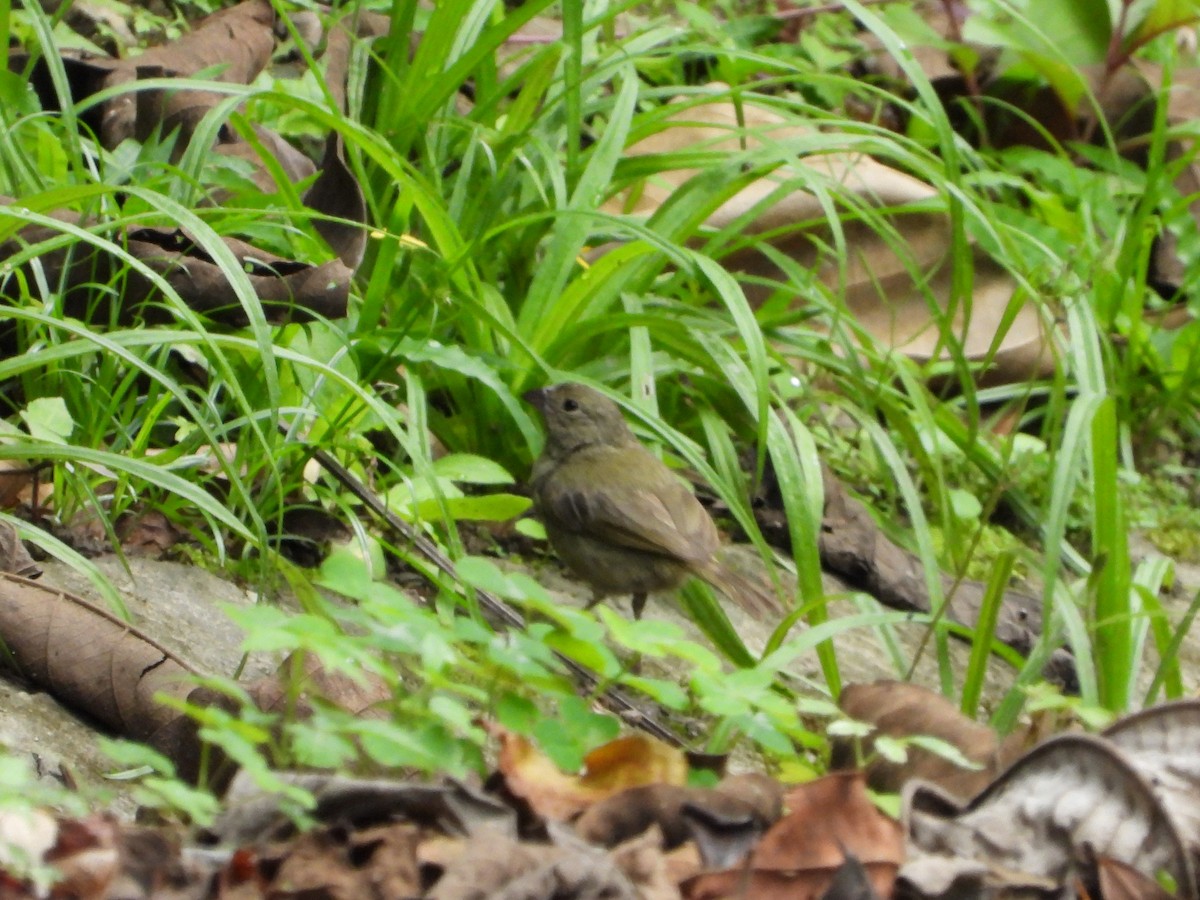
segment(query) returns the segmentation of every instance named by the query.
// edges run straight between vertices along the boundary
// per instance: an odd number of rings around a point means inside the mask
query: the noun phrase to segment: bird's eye
[[[573,412],[578,409],[578,404],[576,400],[569,398],[563,401],[562,407],[564,411]]]

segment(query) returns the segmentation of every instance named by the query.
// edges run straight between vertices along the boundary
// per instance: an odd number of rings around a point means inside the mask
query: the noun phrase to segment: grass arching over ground
[[[1120,709],[1137,700],[1132,679],[1151,643],[1169,651],[1173,634],[1156,607],[1161,568],[1131,566],[1125,521],[1138,450],[1167,434],[1192,447],[1194,381],[1187,362],[1195,324],[1167,336],[1144,325],[1145,263],[1156,228],[1188,228],[1168,170],[1165,118],[1156,123],[1146,172],[1124,165],[1111,145],[1092,152],[1096,170],[1079,168],[1068,147],[1022,159],[969,147],[884,14],[854,4],[851,11],[896,55],[915,88],[910,99],[846,74],[843,54],[819,51],[853,39],[847,17],[822,19],[823,43],[762,44],[730,35],[718,42],[700,11],[683,5],[649,13],[633,4],[565,5],[562,39],[528,44],[516,64],[502,64],[497,54],[520,24],[551,8],[543,1],[505,10],[493,2],[396,3],[389,36],[354,50],[347,114],[339,115],[313,77],[287,88],[265,76],[249,88],[217,84],[231,102],[205,120],[192,151],[174,159],[168,139],[101,148],[74,114],[44,115],[16,80],[7,80],[0,191],[18,199],[0,215],[0,238],[65,207],[92,214],[95,225],[61,229],[54,242],[101,242],[121,253],[120,228],[143,224],[185,224],[239,289],[251,326],[214,329],[160,284],[174,326],[150,328],[62,319],[54,285],[37,282],[37,246],[9,260],[33,279],[8,274],[22,354],[0,362],[17,431],[0,448],[6,459],[72,461],[54,468],[56,514],[101,507],[110,521],[141,503],[163,508],[214,557],[264,580],[280,566],[276,550],[286,511],[301,500],[338,511],[367,545],[378,528],[362,505],[330,479],[303,480],[311,446],[330,452],[399,508],[420,509],[423,529],[457,560],[481,507],[465,502],[526,473],[542,439],[520,392],[550,380],[582,378],[615,393],[644,437],[708,485],[764,553],[750,492],[767,465],[784,490],[799,608],[823,631],[887,624],[889,613],[825,626],[816,539],[821,527],[819,460],[851,479],[923,561],[935,601],[942,571],[978,564],[979,532],[1002,514],[1029,547],[1021,564],[1054,613],[1041,656],[1065,633],[1080,662],[1083,703]],[[814,651],[811,636],[788,635],[757,668],[731,674],[716,656],[664,626],[561,610],[531,581],[501,574],[476,559],[461,569],[469,580],[547,617],[500,647],[472,616],[470,591],[442,576],[435,613],[410,609],[389,589],[337,568],[340,588],[361,602],[351,618],[371,635],[402,627],[419,638],[389,641],[340,634],[318,606],[286,622],[268,608],[246,619],[255,640],[357,662],[393,687],[395,721],[420,722],[415,740],[325,711],[273,750],[281,760],[344,766],[360,746],[376,763],[471,768],[483,739],[472,718],[482,708],[516,728],[532,728],[531,695],[573,696],[545,648],[571,654],[607,681],[643,691],[673,710],[700,710],[714,719],[716,748],[745,733],[780,757],[818,740],[769,684],[797,655]],[[848,315],[840,291],[736,221],[711,230],[700,228],[723,203],[764,172],[830,153],[864,153],[937,188],[931,207],[949,222],[954,303],[970,304],[974,274],[968,243],[983,244],[1032,304],[1070,325],[1055,375],[1040,382],[980,390],[950,328],[942,336],[947,360],[920,366],[881,346]],[[247,116],[300,132],[336,130],[364,190],[372,232],[347,319],[270,327],[237,260],[221,248],[219,236],[251,234],[262,247],[317,262],[328,257],[294,191],[265,197],[196,148],[226,120],[245,128]],[[782,142],[748,140],[735,152],[686,146],[652,159],[627,156],[626,147],[665,128],[672,97],[699,105],[715,94],[735,106],[763,107],[806,132]],[[903,249],[906,233],[840,185],[797,167],[783,181],[818,196],[828,257],[845,265],[857,223]],[[700,172],[642,223],[601,207],[609,196],[678,167]],[[683,658],[692,667],[687,691],[628,671],[603,636],[632,651]],[[763,298],[754,306],[720,262],[748,246],[764,249],[784,274],[755,284]],[[563,760],[613,724],[566,703]],[[848,116],[841,104],[874,110],[886,101],[909,121],[903,133]],[[992,408],[1026,402],[1022,432],[999,438],[986,425]],[[49,60],[57,47],[53,23],[30,10],[21,20]],[[273,744],[264,727],[251,740],[210,711],[207,725],[226,741]],[[733,655],[748,658],[702,598],[694,608]],[[696,59],[730,83],[716,88],[687,83]],[[839,684],[837,659],[827,647],[821,660],[828,688]],[[398,540],[390,549],[423,572],[431,567]],[[1024,697],[1015,689],[997,715],[1011,723]],[[232,189],[221,205],[196,205],[214,185]],[[197,459],[217,447],[219,474],[203,475]],[[467,474],[438,463],[442,451],[465,455]],[[932,374],[955,386],[945,398],[926,386]],[[52,552],[66,552],[35,528],[26,532]],[[1037,680],[1038,653],[1021,677]]]

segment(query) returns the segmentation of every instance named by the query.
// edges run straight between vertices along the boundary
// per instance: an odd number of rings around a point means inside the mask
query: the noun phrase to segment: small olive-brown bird
[[[633,615],[639,619],[649,592],[678,588],[691,575],[699,576],[759,617],[779,610],[779,603],[767,590],[718,561],[719,533],[707,511],[680,479],[636,440],[615,402],[592,388],[572,382],[528,391],[523,398],[537,408],[545,421],[547,435],[544,451],[534,465],[531,481],[536,510],[543,521],[550,544],[567,566],[593,588],[593,605],[611,594],[632,594]]]

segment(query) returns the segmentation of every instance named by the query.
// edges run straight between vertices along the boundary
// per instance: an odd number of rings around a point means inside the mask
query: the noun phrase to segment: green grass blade
[[[552,240],[538,269],[517,319],[519,329],[535,351],[543,351],[570,321],[575,320],[578,310],[558,301],[592,226],[589,216],[568,216],[558,218]],[[591,149],[590,159],[572,194],[569,210],[586,211],[594,208],[607,190],[617,163],[623,152],[638,93],[638,79],[631,67],[623,71],[608,124],[601,138]]]
[[[730,621],[716,593],[705,582],[692,578],[678,593],[681,607],[686,615],[728,660],[739,667],[746,668],[756,665],[758,660],[749,650]]]
[[[987,584],[981,606],[978,620],[973,631],[971,651],[963,684],[960,708],[964,714],[971,718],[976,718],[987,672],[987,666],[996,626],[1015,560],[1015,552],[1007,551],[999,555]]]

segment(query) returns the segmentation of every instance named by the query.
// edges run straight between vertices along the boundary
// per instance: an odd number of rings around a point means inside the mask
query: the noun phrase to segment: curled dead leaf
[[[981,768],[974,771],[959,766],[942,756],[916,746],[908,746],[905,762],[892,762],[882,757],[872,760],[865,771],[872,789],[883,792],[898,792],[908,780],[918,778],[937,785],[954,796],[966,799],[981,791],[1008,761],[1001,754],[1000,741],[993,730],[969,719],[945,697],[918,685],[885,680],[871,683],[847,685],[839,698],[839,706],[848,717],[875,726],[875,732],[863,741],[862,751],[869,756],[876,733],[899,739],[921,735],[937,738],[952,746]],[[834,739],[831,767],[836,769],[853,767],[856,749],[845,739]]]
[[[174,321],[172,312],[161,300],[162,292],[153,280],[128,266],[123,256],[127,254],[164,279],[189,309],[233,325],[243,326],[250,321],[237,290],[196,238],[182,229],[128,227],[112,238],[112,245],[75,245],[39,252],[36,257],[48,284],[62,287],[65,315],[105,323],[114,318],[122,324],[131,324],[140,317],[147,322]],[[271,321],[279,322],[341,317],[346,314],[352,271],[339,260],[316,265],[287,260],[230,237],[219,239],[244,268],[250,288]],[[24,227],[13,237],[0,244],[0,258],[12,257],[30,247],[54,240],[60,230],[40,224]],[[96,304],[93,287],[96,282],[121,281],[123,288],[115,317],[109,301]],[[72,211],[55,211],[53,217],[70,226],[85,226],[89,223]],[[0,294],[0,298],[15,303],[19,297]],[[13,291],[16,278],[4,282]],[[11,204],[11,199],[0,197],[0,205]]]
[[[278,772],[277,777],[312,794],[317,803],[310,815],[321,824],[365,827],[400,820],[451,835],[497,835],[515,837],[517,832],[516,812],[510,807],[473,787],[449,779],[445,784],[431,785],[384,778],[373,779],[323,773]],[[252,777],[240,772],[234,778],[225,797],[225,808],[206,834],[210,840],[233,846],[282,840],[296,833],[295,822],[283,811],[278,794],[264,791]],[[441,849],[448,853],[460,844],[455,843]]]
[[[1198,895],[1192,860],[1179,830],[1148,782],[1138,774],[1126,755],[1103,738],[1074,734],[1055,737],[1026,754],[969,803],[962,805],[932,787],[911,783],[904,799],[904,819],[910,852],[901,876],[913,884],[937,870],[924,859],[952,857],[967,865],[984,866],[989,873],[1004,870],[1064,886],[1072,882],[1084,845],[1152,877],[1165,872],[1178,887],[1179,897],[1194,900]]]
[[[191,76],[208,69],[216,69],[215,80],[248,85],[266,65],[274,46],[274,10],[268,0],[246,0],[239,4],[216,12],[204,18],[175,41],[121,61],[113,69],[103,85],[108,88],[147,77]],[[105,112],[101,138],[110,149],[131,136],[144,141],[155,127],[161,127],[165,135],[178,126],[182,128],[185,141],[209,109],[224,97],[203,90],[159,90],[120,94],[113,99]]]
[[[76,596],[16,576],[0,573],[0,638],[10,653],[6,656],[20,673],[67,705],[93,717],[117,733],[135,740],[151,740],[157,731],[178,716],[175,712],[155,701],[158,692],[181,698],[191,690],[190,677],[196,671],[172,652],[111,613]]]
[[[1200,806],[1195,788],[1200,781],[1200,762],[1195,751],[1200,744],[1200,701],[1193,699],[1158,705],[1123,718],[1102,733],[1102,737],[1119,750],[1152,788],[1181,834],[1182,838],[1195,857],[1200,858]]]
[[[600,800],[585,810],[575,822],[575,830],[585,841],[606,846],[614,846],[654,827],[661,833],[663,845],[668,849],[678,846],[701,829],[737,831],[756,838],[780,816],[782,805],[782,788],[777,781],[764,775],[752,774],[729,777],[712,789],[660,783],[629,788]],[[743,844],[739,856],[749,847]]]

